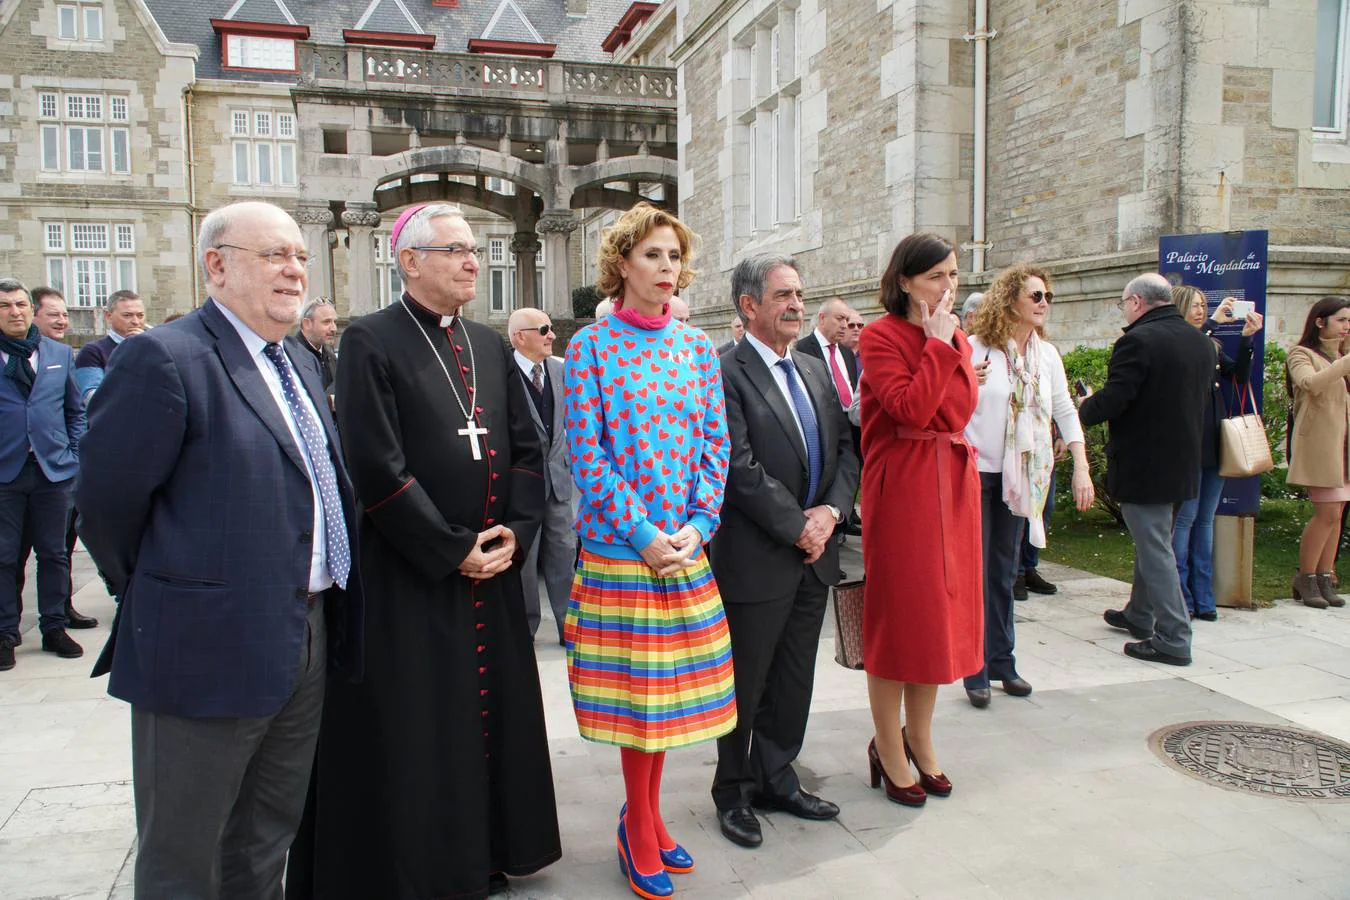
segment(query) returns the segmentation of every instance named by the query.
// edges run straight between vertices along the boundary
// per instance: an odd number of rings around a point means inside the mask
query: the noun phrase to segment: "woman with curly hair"
[[[1173,526],[1172,541],[1182,593],[1191,616],[1206,621],[1217,620],[1217,607],[1213,589],[1213,535],[1214,519],[1223,489],[1223,479],[1219,474],[1220,421],[1228,416],[1218,379],[1231,376],[1244,384],[1249,380],[1254,352],[1253,335],[1262,328],[1263,316],[1253,311],[1244,320],[1236,358],[1229,357],[1215,339],[1217,362],[1201,439],[1201,463],[1198,496],[1181,504]],[[1183,318],[1211,338],[1220,325],[1236,322],[1233,312],[1234,298],[1225,298],[1209,316],[1206,294],[1194,286],[1180,285],[1172,287],[1172,300]]]
[[[667,830],[659,810],[664,751],[718,738],[735,728],[736,710],[730,638],[720,596],[703,549],[716,529],[730,461],[719,358],[706,334],[671,317],[672,297],[692,281],[693,232],[673,214],[641,202],[605,230],[597,258],[599,292],[614,299],[612,314],[579,332],[568,345],[565,376],[572,473],[581,495],[577,524],[582,547],[565,625],[569,680],[579,730],[585,739],[619,746],[626,796],[616,834],[620,868],[634,894],[647,898],[671,896],[674,889],[667,872],[691,872],[695,863]]]
[[[1045,337],[1044,325],[1053,297],[1048,272],[1031,265],[1016,265],[998,274],[972,317],[970,343],[975,362],[989,362],[987,379],[979,389],[978,403],[964,434],[976,449],[981,491],[984,617],[984,667],[963,680],[970,704],[981,709],[991,702],[990,679],[1000,680],[1005,693],[1024,698],[1033,687],[1017,673],[1014,651],[1013,586],[1017,576],[1023,529],[1029,527],[1029,543],[1038,549],[1046,546],[1042,512],[1049,492],[1054,461],[1053,419],[1073,458],[1072,486],[1076,507],[1083,512],[1093,504],[1094,494],[1081,425],[1068,390],[1064,366],[1056,349]]]
[[[1332,577],[1345,503],[1350,500],[1350,391],[1350,298],[1329,295],[1318,300],[1310,309],[1301,338],[1288,355],[1286,386],[1292,399],[1288,484],[1305,487],[1315,511],[1301,535],[1298,571],[1292,586],[1293,598],[1313,608],[1342,607],[1346,602],[1335,590]]]

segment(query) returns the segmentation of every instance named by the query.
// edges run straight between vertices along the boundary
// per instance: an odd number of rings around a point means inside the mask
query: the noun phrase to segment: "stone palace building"
[[[379,308],[399,291],[387,231],[403,206],[440,199],[465,205],[488,255],[472,315],[499,324],[514,306],[539,303],[558,319],[571,315],[571,289],[590,283],[601,227],[641,196],[675,207],[702,236],[698,278],[687,294],[697,322],[720,339],[730,316],[729,276],[736,259],[761,248],[797,254],[813,299],[837,293],[874,312],[878,277],[895,242],[914,229],[938,230],[959,244],[965,288],[985,285],[1001,265],[1030,259],[1056,274],[1055,339],[1101,343],[1118,332],[1110,307],[1127,275],[1153,267],[1160,234],[1264,228],[1270,231],[1270,336],[1288,342],[1313,297],[1350,287],[1350,0],[665,0],[59,0],[0,0],[0,269],[64,287],[83,332],[102,327],[93,310],[110,290],[132,286],[147,298],[152,322],[202,301],[194,234],[203,214],[234,199],[264,196],[294,212],[316,257],[311,291],[335,297],[344,318]]]

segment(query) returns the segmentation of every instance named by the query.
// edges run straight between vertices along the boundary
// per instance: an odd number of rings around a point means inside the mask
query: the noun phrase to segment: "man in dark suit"
[[[112,634],[94,674],[111,671],[109,693],[132,704],[132,756],[139,849],[135,872],[135,898],[279,897],[286,852],[301,816],[315,751],[328,666],[359,667],[362,606],[355,558],[352,492],[313,358],[289,358],[280,343],[299,315],[307,283],[308,256],[299,227],[284,211],[267,203],[247,202],[214,211],[202,223],[197,246],[211,299],[178,321],[129,339],[113,359],[98,393],[76,490],[84,542],[120,602]]]
[[[797,341],[795,349],[825,362],[835,394],[843,410],[847,413],[855,403],[860,372],[857,355],[849,346],[850,336],[849,321],[854,312],[842,298],[836,296],[823,301],[818,311],[814,331]],[[844,509],[843,529],[847,534],[861,535],[861,527],[853,513],[853,503],[851,499]],[[861,461],[861,428],[850,423],[853,451]]]
[[[508,322],[508,333],[514,350],[513,358],[530,400],[530,412],[544,457],[545,507],[543,523],[525,558],[521,573],[527,621],[532,635],[536,633],[541,620],[539,580],[543,579],[555,621],[559,642],[563,644],[563,628],[575,568],[577,536],[574,529],[573,484],[570,472],[570,456],[565,429],[566,407],[562,360],[553,356],[554,334],[550,318],[543,311],[526,307],[513,312]]]
[[[330,399],[330,409],[332,405],[333,387],[336,378],[337,358],[333,347],[338,331],[336,309],[331,299],[319,297],[307,302],[303,309],[298,333],[287,337],[287,351],[302,350],[315,358],[319,369],[324,390]]]
[[[738,728],[718,740],[718,761],[712,792],[723,834],[733,842],[753,848],[762,842],[761,828],[750,806],[785,811],[806,819],[827,820],[838,815],[838,806],[804,791],[792,765],[803,744],[812,691],[816,651],[830,587],[841,580],[838,544],[832,537],[843,510],[852,504],[860,472],[848,425],[823,363],[800,352],[789,352],[804,317],[801,279],[792,257],[760,253],[739,262],[732,275],[733,299],[746,326],[746,340],[721,359],[732,456],[719,528],[711,546],[711,563],[724,603],[731,636],[738,711]]]
[[[0,278],[0,671],[15,667],[14,648],[20,643],[18,594],[16,576],[25,519],[29,524],[38,562],[37,580],[42,650],[67,658],[81,657],[84,651],[67,633],[66,609],[70,591],[70,563],[65,544],[73,481],[79,465],[80,446],[86,423],[85,412],[73,374],[72,349],[42,335],[34,322],[30,295],[22,283],[12,278]]]
[[[731,350],[734,350],[742,341],[744,337],[744,324],[739,315],[732,318],[729,326],[731,331],[732,339],[718,347],[717,351],[719,356]]]
[[[1106,385],[1081,403],[1080,420],[1086,426],[1109,422],[1106,486],[1119,504],[1136,550],[1131,599],[1123,610],[1106,609],[1104,619],[1111,626],[1131,633],[1138,641],[1124,644],[1124,653],[1137,659],[1185,666],[1191,662],[1191,630],[1171,544],[1171,532],[1176,506],[1198,495],[1204,411],[1217,358],[1214,345],[1201,331],[1187,324],[1171,301],[1170,284],[1159,274],[1146,274],[1129,281],[1118,304],[1128,323],[1111,354]]]

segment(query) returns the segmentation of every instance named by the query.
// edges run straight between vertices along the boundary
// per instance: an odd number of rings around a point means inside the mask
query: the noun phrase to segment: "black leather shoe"
[[[1145,640],[1135,643],[1128,642],[1124,644],[1124,652],[1127,656],[1144,661],[1163,663],[1176,666],[1189,666],[1192,661],[1190,657],[1182,657],[1160,651],[1153,646],[1150,641]]]
[[[15,658],[14,647],[16,643],[14,637],[7,635],[0,635],[0,671],[6,671],[14,668],[15,664]]]
[[[1032,686],[1026,681],[1020,677],[1015,676],[1012,678],[1006,679],[1002,679],[1002,686],[1005,692],[1010,695],[1016,697],[1025,697],[1030,695],[1033,690]]]
[[[1217,621],[1218,617],[1217,611],[1210,611],[1208,612],[1200,612],[1195,614],[1195,618],[1205,621],[1212,622]]]
[[[97,627],[99,623],[97,618],[86,616],[78,612],[71,606],[67,611],[68,628],[73,629],[91,629]]]
[[[856,522],[851,519],[844,527],[844,534],[851,536],[862,537],[862,528],[860,522]]]
[[[1145,641],[1152,636],[1151,632],[1146,631],[1131,624],[1126,618],[1122,610],[1106,609],[1103,614],[1103,620],[1112,627],[1129,632],[1132,636],[1141,641]]]
[[[977,689],[966,688],[966,694],[972,706],[978,709],[982,709],[988,707],[991,701],[991,691],[988,687]]]
[[[791,794],[783,797],[759,796],[752,798],[752,804],[758,809],[784,811],[803,819],[814,820],[828,820],[836,818],[840,811],[836,804],[799,789]]]
[[[84,652],[83,648],[69,636],[64,629],[56,629],[42,634],[42,651],[54,653],[60,657],[69,659],[82,657]]]
[[[505,893],[510,890],[507,876],[503,873],[499,872],[492,872],[489,876],[488,891],[490,896]]]
[[[722,834],[734,843],[747,848],[756,848],[762,844],[762,834],[760,825],[752,810],[746,806],[718,811],[718,819]]]
[[[1024,573],[1024,581],[1026,590],[1043,595],[1053,595],[1057,593],[1057,586],[1047,581],[1033,568]]]
[[[1016,601],[1026,601],[1028,598],[1028,590],[1025,576],[1019,575],[1014,582],[1013,591],[1013,596]]]

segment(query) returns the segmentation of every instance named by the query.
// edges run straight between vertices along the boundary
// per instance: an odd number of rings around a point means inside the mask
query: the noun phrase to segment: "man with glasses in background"
[[[132,758],[138,839],[134,892],[137,900],[229,897],[280,898],[287,851],[302,816],[318,736],[328,666],[352,670],[360,661],[362,612],[353,497],[336,432],[313,363],[288,356],[281,342],[299,318],[307,285],[309,257],[298,225],[285,211],[265,202],[242,202],[211,212],[201,224],[197,247],[209,298],[204,305],[174,322],[131,338],[118,350],[94,404],[76,491],[83,541],[120,602],[113,631],[94,674],[110,672],[109,693],[131,704]]]
[[[565,399],[563,379],[563,360],[551,354],[555,338],[549,317],[539,309],[521,308],[512,313],[507,326],[515,362],[531,403],[530,410],[544,455],[545,508],[542,527],[524,560],[522,580],[526,613],[532,635],[536,633],[541,619],[539,581],[542,576],[557,629],[559,644],[563,644],[563,628],[576,562],[576,533],[573,527],[573,486],[570,470],[570,457],[565,429]]]

